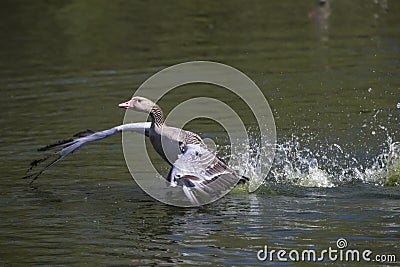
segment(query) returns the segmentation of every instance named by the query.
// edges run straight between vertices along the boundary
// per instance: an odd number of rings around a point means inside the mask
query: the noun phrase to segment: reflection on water
[[[0,52],[1,126],[0,150],[2,181],[0,204],[0,262],[4,265],[190,265],[258,265],[256,254],[265,244],[275,249],[323,249],[334,245],[338,237],[346,237],[351,248],[370,249],[375,253],[398,253],[399,234],[399,150],[399,38],[399,1],[349,1],[341,0],[319,1],[298,1],[228,2],[179,2],[175,3],[116,1],[3,1],[0,11],[2,16]],[[180,209],[158,203],[146,195],[132,182],[121,151],[120,136],[115,136],[85,147],[42,176],[32,189],[21,179],[29,162],[38,156],[36,148],[85,129],[105,129],[122,123],[123,111],[115,106],[133,94],[133,90],[151,75],[165,67],[189,60],[213,60],[234,66],[249,75],[263,91],[275,115],[278,137],[278,153],[273,170],[260,190],[251,195],[237,189],[216,203],[197,209]],[[204,96],[218,98],[242,113],[248,127],[254,129],[253,117],[234,94],[204,85],[178,88],[161,100],[160,105],[168,112],[180,102],[194,96]],[[212,122],[198,120],[187,125],[188,129],[214,139],[222,154],[227,144],[224,130]],[[155,157],[154,162],[163,169],[162,160]]]

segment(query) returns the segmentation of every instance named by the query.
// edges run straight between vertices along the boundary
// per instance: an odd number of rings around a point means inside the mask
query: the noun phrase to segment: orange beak
[[[117,106],[120,108],[124,108],[126,109],[133,108],[133,101],[131,100],[127,101],[123,103],[121,103]]]

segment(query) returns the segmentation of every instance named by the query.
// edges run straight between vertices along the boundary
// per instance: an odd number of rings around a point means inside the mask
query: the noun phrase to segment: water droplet
[[[374,90],[370,87],[368,90],[368,92],[372,92],[370,91]]]

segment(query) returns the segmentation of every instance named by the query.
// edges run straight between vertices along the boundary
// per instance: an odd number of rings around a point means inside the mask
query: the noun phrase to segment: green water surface
[[[373,254],[397,255],[397,266],[400,261],[400,192],[398,186],[383,186],[385,166],[375,165],[388,154],[390,143],[400,140],[400,1],[333,0],[321,7],[317,1],[119,1],[12,1],[1,2],[0,82],[1,98],[0,172],[1,176],[0,211],[0,264],[6,266],[206,266],[247,266],[284,263],[257,260],[257,252],[266,245],[273,249],[296,250],[337,248],[336,239],[345,237],[351,249],[372,250]],[[166,67],[192,60],[210,60],[230,65],[247,74],[261,88],[275,116],[278,144],[286,148],[278,151],[274,173],[269,174],[265,184],[252,195],[238,189],[217,202],[201,208],[185,209],[164,205],[147,196],[133,181],[124,161],[120,134],[84,147],[45,173],[31,187],[28,180],[22,180],[30,161],[41,156],[37,148],[85,129],[103,130],[122,123],[124,112],[116,105],[127,100],[147,78]],[[179,87],[163,98],[159,105],[167,112],[184,100],[196,96],[207,96],[220,99],[243,112],[249,127],[254,126],[252,118],[234,94],[206,85]],[[297,177],[283,173],[285,160],[302,172],[302,162],[315,157],[320,169],[327,172],[334,187],[305,186]],[[207,120],[188,124],[188,129],[213,139],[222,146],[227,145],[223,130]],[[340,266],[358,265],[385,266],[391,263],[361,262],[337,262]],[[155,164],[166,170],[163,161],[155,156]],[[309,266],[308,262],[287,262],[292,265]],[[287,158],[283,151],[290,151]]]

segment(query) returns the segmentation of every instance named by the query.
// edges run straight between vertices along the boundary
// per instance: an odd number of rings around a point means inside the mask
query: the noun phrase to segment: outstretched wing
[[[183,147],[183,153],[174,164],[169,174],[168,180],[173,187],[181,185],[186,196],[194,205],[200,205],[199,197],[203,199],[215,199],[229,192],[239,181],[240,177],[236,175],[234,171],[230,169],[227,165],[210,151],[198,145],[188,144]]]
[[[37,179],[44,171],[54,165],[68,155],[72,153],[88,143],[100,140],[115,134],[122,131],[130,131],[142,133],[148,136],[151,123],[149,122],[142,123],[132,123],[121,125],[102,131],[98,131],[88,130],[80,132],[74,135],[74,138],[63,140],[57,142],[38,149],[38,151],[46,151],[58,148],[61,148],[54,153],[43,158],[35,160],[30,163],[30,167],[27,175],[23,177],[23,179],[32,178],[31,183]],[[46,165],[40,170],[34,173],[30,173],[32,170],[40,164],[48,161],[49,160],[53,160]]]

